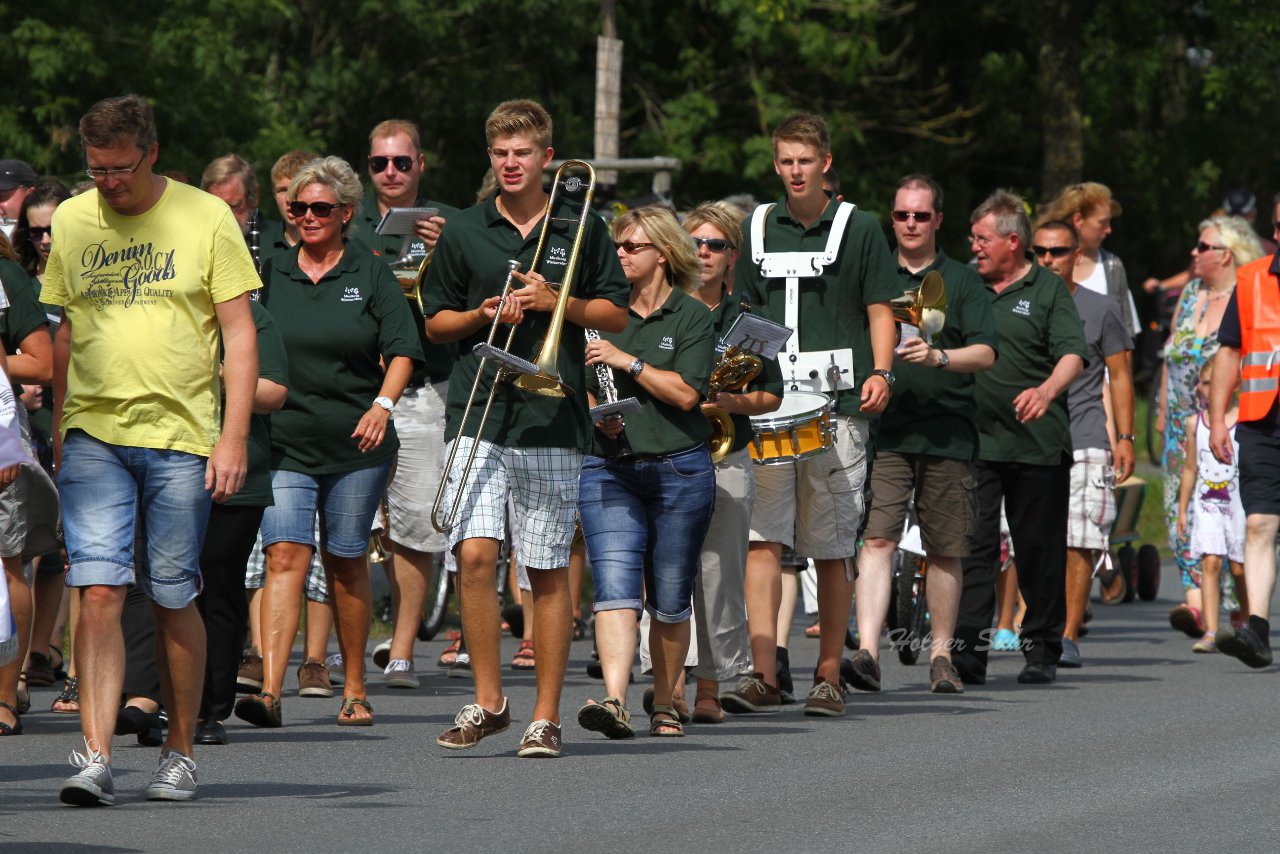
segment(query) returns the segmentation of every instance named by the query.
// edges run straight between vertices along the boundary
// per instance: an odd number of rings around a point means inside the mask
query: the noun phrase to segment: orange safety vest
[[[1274,257],[1268,255],[1239,268],[1236,290],[1242,341],[1241,380],[1238,418],[1242,421],[1256,421],[1265,417],[1270,410],[1280,387],[1280,280],[1270,270]]]

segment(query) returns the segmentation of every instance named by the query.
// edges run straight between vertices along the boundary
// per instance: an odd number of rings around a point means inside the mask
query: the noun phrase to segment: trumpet
[[[508,260],[508,272],[486,341],[475,346],[473,351],[480,359],[458,431],[444,466],[446,477],[441,480],[431,512],[431,523],[439,533],[448,533],[455,525],[478,449],[498,388],[503,381],[509,381],[518,388],[546,396],[565,397],[573,391],[561,381],[557,368],[558,354],[568,301],[591,209],[595,185],[595,170],[585,161],[568,160],[556,172],[543,216],[542,229],[529,270],[538,270],[553,223],[576,223],[576,230],[548,330],[536,361],[531,362],[510,352],[517,328],[512,324],[501,349],[493,344],[507,301],[514,289],[512,282],[520,261]],[[442,515],[445,494],[463,438],[469,438],[467,423],[490,360],[498,365],[478,422],[474,429],[474,439],[459,477],[453,502],[447,514]],[[585,170],[587,174],[581,215],[577,217],[555,217],[557,200],[562,186],[567,193],[575,193],[585,185],[581,177],[567,174],[570,170]],[[429,260],[429,255],[419,270],[417,289],[420,299],[421,281]]]
[[[932,338],[944,328],[947,303],[944,278],[934,269],[925,275],[919,288],[905,291],[903,295],[890,301],[895,321],[919,327],[921,335],[927,343],[932,344]]]
[[[762,371],[763,363],[759,356],[741,350],[737,345],[727,348],[710,376],[706,403],[712,404],[722,391],[740,389],[755,378]],[[704,416],[711,422],[712,434],[708,441],[712,462],[718,464],[730,453],[735,440],[735,432],[732,419],[722,407],[707,404],[702,409]]]

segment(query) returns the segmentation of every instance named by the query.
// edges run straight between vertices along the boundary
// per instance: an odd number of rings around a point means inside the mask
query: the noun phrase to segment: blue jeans
[[[184,452],[110,445],[80,430],[71,430],[64,441],[62,467],[58,475],[65,538],[69,559],[68,586],[83,587],[94,585],[127,586],[137,580],[152,600],[164,608],[180,609],[195,599],[202,587],[199,560],[211,507],[211,492],[205,489],[206,458]],[[145,555],[135,557],[135,531],[144,530]]]
[[[671,624],[688,620],[692,612],[692,595],[702,547],[715,506],[715,471],[705,445],[693,449],[656,459],[622,463],[587,455],[580,475],[579,502],[582,526],[595,586],[594,612],[646,608],[654,619]]]
[[[319,511],[319,540],[322,549],[340,558],[358,558],[367,552],[374,516],[387,485],[392,460],[372,467],[349,472],[317,475],[281,470],[272,472],[273,505],[266,508],[262,523],[262,544],[264,549],[277,542],[290,542],[316,547],[314,536],[316,516]]]

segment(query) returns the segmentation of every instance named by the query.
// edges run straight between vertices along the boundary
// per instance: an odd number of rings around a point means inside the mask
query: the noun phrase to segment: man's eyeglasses
[[[1063,258],[1075,251],[1075,247],[1063,246],[1048,247],[1037,245],[1032,245],[1032,251],[1036,257],[1042,257],[1048,255],[1054,258]]]
[[[615,241],[615,247],[630,255],[634,255],[643,249],[655,247],[655,243],[649,242]]]
[[[131,168],[99,168],[86,166],[84,173],[90,178],[94,180],[104,180],[111,177],[121,178],[128,175],[136,173],[147,156],[147,152],[144,151],[138,162]]]
[[[37,244],[47,235],[51,235],[52,230],[50,226],[40,227],[32,226],[28,226],[27,231],[29,238],[32,243]]]
[[[696,248],[700,249],[704,246],[712,252],[717,253],[722,253],[735,248],[731,242],[725,239],[719,238],[711,238],[693,237],[692,239]]]
[[[331,203],[320,201],[308,203],[297,201],[288,203],[288,213],[295,219],[302,219],[310,209],[317,219],[326,219],[331,216],[334,210],[347,205],[339,203]]]
[[[894,220],[898,222],[906,222],[910,219],[914,219],[917,223],[927,223],[931,221],[933,217],[933,212],[929,211],[916,211],[894,210],[891,215]]]
[[[414,158],[405,154],[392,157],[382,156],[369,156],[368,161],[372,172],[376,173],[380,173],[385,171],[389,163],[394,165],[395,169],[402,173],[407,173],[413,168]]]

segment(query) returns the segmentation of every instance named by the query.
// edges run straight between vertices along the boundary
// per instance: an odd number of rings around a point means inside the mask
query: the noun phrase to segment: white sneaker
[[[189,757],[179,751],[172,749],[166,749],[160,754],[159,765],[146,791],[146,799],[153,800],[184,801],[192,799],[196,792],[196,763]]]
[[[382,668],[386,668],[389,664],[391,660],[391,640],[389,639],[378,644],[374,649],[372,655],[372,659],[375,666]]]
[[[329,672],[329,680],[332,686],[343,686],[345,683],[345,672],[342,655],[341,653],[335,653],[326,657],[325,664]]]
[[[390,688],[416,689],[420,687],[420,681],[416,676],[412,662],[402,659],[390,660],[384,671],[384,684]]]
[[[471,675],[471,660],[468,652],[464,651],[459,651],[455,662],[449,670],[447,676],[455,678],[465,678]]]

